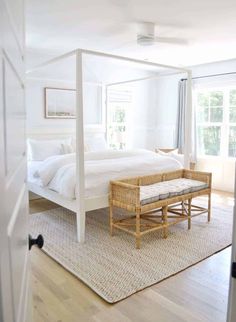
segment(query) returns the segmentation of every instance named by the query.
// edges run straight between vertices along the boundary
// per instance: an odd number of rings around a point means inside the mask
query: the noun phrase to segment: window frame
[[[110,128],[115,128],[121,126],[121,127],[125,127],[124,135],[126,135],[128,131],[127,132],[128,125],[130,122],[129,120],[132,107],[133,99],[133,91],[132,87],[128,86],[121,85],[116,88],[108,89],[107,94],[107,119],[106,123],[107,133],[107,138],[108,144],[110,148],[114,148],[118,150],[121,150],[127,148],[127,142],[124,143],[126,144],[122,147],[114,146],[114,142],[113,144],[110,137]],[[115,108],[116,103],[118,108],[123,108],[125,112],[125,120],[122,122],[116,122],[112,120],[112,115],[116,108],[116,106]],[[113,95],[113,99],[110,99],[110,94]],[[118,99],[114,99],[114,93],[116,95],[115,96]],[[122,98],[118,97],[120,95]]]
[[[204,127],[219,126],[221,128],[220,147],[219,155],[215,155],[199,154],[198,156],[202,158],[219,158],[236,159],[236,156],[229,156],[229,135],[231,126],[236,126],[236,122],[230,122],[229,118],[230,112],[230,107],[235,107],[230,105],[230,90],[236,90],[236,84],[232,85],[218,86],[210,86],[206,88],[202,88],[198,87],[194,90],[193,97],[196,114],[200,106],[198,103],[198,93],[208,93],[214,91],[214,92],[219,91],[223,91],[223,105],[222,107],[223,111],[222,122],[210,122],[210,120],[207,122],[198,122],[196,118],[196,132],[199,126]],[[210,109],[210,104],[209,107]]]

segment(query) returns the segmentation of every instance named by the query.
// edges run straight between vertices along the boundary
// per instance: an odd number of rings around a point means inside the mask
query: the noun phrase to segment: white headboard
[[[59,131],[55,131],[55,127],[54,129],[46,128],[30,128],[32,129],[27,129],[26,134],[27,138],[38,139],[55,139],[60,138],[75,137],[75,129],[73,128],[61,128],[57,130]],[[106,131],[104,127],[100,126],[86,126],[84,132],[84,136],[86,137],[90,137],[100,135],[105,135]]]

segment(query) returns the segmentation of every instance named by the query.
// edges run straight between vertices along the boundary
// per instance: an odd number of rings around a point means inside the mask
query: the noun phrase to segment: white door
[[[28,228],[28,207],[26,183],[26,163],[25,140],[25,114],[24,89],[24,0],[0,0],[0,322],[32,322],[29,303],[29,273]]]
[[[229,299],[228,302],[228,313],[227,322],[235,322],[236,320],[236,206],[234,206],[234,212],[233,231],[232,250],[232,257],[231,259],[232,263],[230,281]],[[236,177],[235,180],[235,193],[234,197],[236,202]]]

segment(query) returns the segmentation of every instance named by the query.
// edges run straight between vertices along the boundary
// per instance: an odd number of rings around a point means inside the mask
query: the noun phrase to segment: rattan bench
[[[188,170],[183,169],[172,172],[162,173],[147,176],[131,178],[110,182],[110,194],[109,198],[110,208],[110,232],[112,236],[115,228],[122,230],[135,236],[136,240],[136,248],[140,248],[141,238],[144,234],[155,231],[159,229],[163,229],[163,236],[167,239],[168,227],[184,220],[188,220],[188,229],[191,229],[191,218],[204,213],[208,213],[208,222],[210,221],[211,211],[211,185],[212,177],[211,173]],[[208,207],[206,208],[192,204],[192,199],[202,195],[208,195]],[[117,219],[113,218],[113,206],[124,209],[130,213]],[[154,192],[150,198],[144,198],[145,194],[149,190]],[[155,188],[159,194],[155,195]]]

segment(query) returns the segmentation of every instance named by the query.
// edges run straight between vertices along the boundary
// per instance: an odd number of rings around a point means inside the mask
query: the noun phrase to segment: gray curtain
[[[178,111],[177,136],[177,147],[179,151],[179,153],[184,153],[184,148],[185,136],[184,138],[185,132],[185,113],[187,101],[187,82],[186,80],[183,80],[179,81],[179,87],[178,94],[179,92],[178,99]]]
[[[177,147],[179,151],[179,153],[184,153],[185,135],[185,117],[187,105],[187,80],[181,80],[179,83],[179,87],[178,106],[178,114],[177,135]],[[196,140],[196,124],[195,109],[193,105],[192,107],[192,120],[189,121],[189,124],[191,124],[192,131],[191,132],[191,148],[190,155],[191,161],[196,162],[197,157]]]

